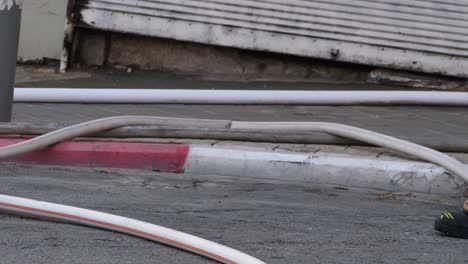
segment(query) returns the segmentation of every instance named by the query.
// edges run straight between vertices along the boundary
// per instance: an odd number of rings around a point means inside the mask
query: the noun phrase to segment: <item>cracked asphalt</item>
[[[440,211],[462,202],[461,197],[442,197],[387,193],[371,190],[348,189],[331,186],[289,184],[211,176],[177,175],[128,171],[100,170],[38,167],[10,164],[0,164],[0,193],[88,208],[135,218],[193,234],[238,249],[261,259],[268,263],[422,263],[468,263],[466,252],[468,240],[453,239],[437,234],[432,227],[434,218]],[[121,234],[86,227],[22,217],[0,213],[0,252],[2,264],[17,263],[56,264],[93,263],[109,264],[138,263],[215,263],[202,257],[141,239]]]

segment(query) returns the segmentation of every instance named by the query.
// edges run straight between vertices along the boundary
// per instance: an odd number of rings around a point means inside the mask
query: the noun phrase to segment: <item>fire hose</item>
[[[452,173],[459,176],[466,182],[468,181],[468,172],[464,164],[445,154],[416,144],[367,130],[340,124],[316,122],[239,122],[224,120],[209,120],[174,118],[139,116],[125,116],[100,119],[60,129],[21,143],[0,148],[0,159],[3,159],[41,149],[56,143],[74,138],[125,126],[155,126],[200,127],[217,129],[221,128],[246,130],[247,131],[318,132],[327,133],[391,149],[440,165]],[[174,230],[133,219],[85,209],[27,199],[12,196],[0,195],[0,209],[12,213],[29,215],[48,219],[57,220],[115,231],[143,238],[175,247],[207,257],[222,263],[233,264],[259,264],[264,262],[234,249],[194,236]]]

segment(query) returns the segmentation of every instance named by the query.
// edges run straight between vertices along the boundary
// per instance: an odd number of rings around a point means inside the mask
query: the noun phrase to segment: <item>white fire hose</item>
[[[0,209],[17,214],[24,214],[49,219],[69,222],[109,230],[115,231],[143,238],[178,248],[204,256],[222,263],[231,264],[265,264],[265,263],[244,253],[210,241],[184,233],[178,231],[132,219],[115,215],[79,208],[10,196],[0,195]]]
[[[14,102],[41,103],[125,103],[138,104],[151,103],[174,104],[272,104],[299,105],[360,105],[364,104],[377,105],[429,105],[468,106],[468,93],[462,92],[418,91],[328,91],[324,90],[318,91],[290,90],[199,90],[177,89],[120,89],[46,88],[14,88]]]
[[[468,182],[468,172],[465,165],[447,155],[425,147],[385,135],[354,127],[339,124],[306,122],[235,122],[224,120],[204,120],[137,116],[125,116],[100,119],[64,128],[15,145],[0,148],[0,160],[40,149],[59,142],[94,133],[124,126],[149,125],[156,126],[177,126],[244,129],[251,131],[296,131],[323,132],[365,142],[374,145],[390,148],[439,165],[462,178],[466,182]],[[207,240],[166,228],[132,219],[90,210],[4,195],[0,195],[0,209],[8,212],[24,214],[50,219],[59,220],[120,232],[162,243],[195,253],[212,259],[221,263],[234,264],[260,264],[264,262],[238,251]]]

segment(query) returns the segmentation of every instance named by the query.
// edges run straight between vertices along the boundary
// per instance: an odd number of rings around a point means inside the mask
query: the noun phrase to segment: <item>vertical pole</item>
[[[22,0],[0,0],[0,122],[7,122],[11,121],[12,106],[17,57],[19,40],[20,24]]]

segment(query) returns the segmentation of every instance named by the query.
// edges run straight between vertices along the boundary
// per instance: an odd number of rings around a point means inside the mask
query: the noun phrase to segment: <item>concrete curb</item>
[[[413,192],[429,194],[454,194],[461,191],[464,184],[462,180],[438,166],[429,163],[399,159],[384,159],[373,156],[342,154],[321,152],[315,154],[290,151],[276,151],[259,147],[232,145],[214,146],[203,144],[166,143],[141,141],[77,140],[57,144],[46,149],[6,160],[12,162],[49,165],[135,169],[166,172],[251,178],[282,181],[306,182],[351,187],[368,188],[399,192]],[[0,138],[0,147],[24,141],[24,138]]]
[[[88,140],[72,141],[62,142],[41,150],[10,158],[4,161],[31,164],[85,167],[95,168],[99,167],[106,168],[133,169],[156,171],[176,173],[180,173],[184,171],[185,162],[190,148],[188,144],[150,142],[130,141]],[[22,142],[29,138],[20,137],[18,138],[0,138],[0,147],[6,146]]]
[[[387,191],[408,192],[414,192],[430,194],[455,194],[463,188],[463,181],[449,174],[445,169],[429,163],[401,160],[386,160],[375,158],[330,154],[311,155],[306,153],[286,152],[279,153],[273,151],[219,148],[196,146],[192,146],[185,167],[185,172],[193,174],[216,175],[255,178],[286,181],[304,182],[355,187],[379,189]]]

